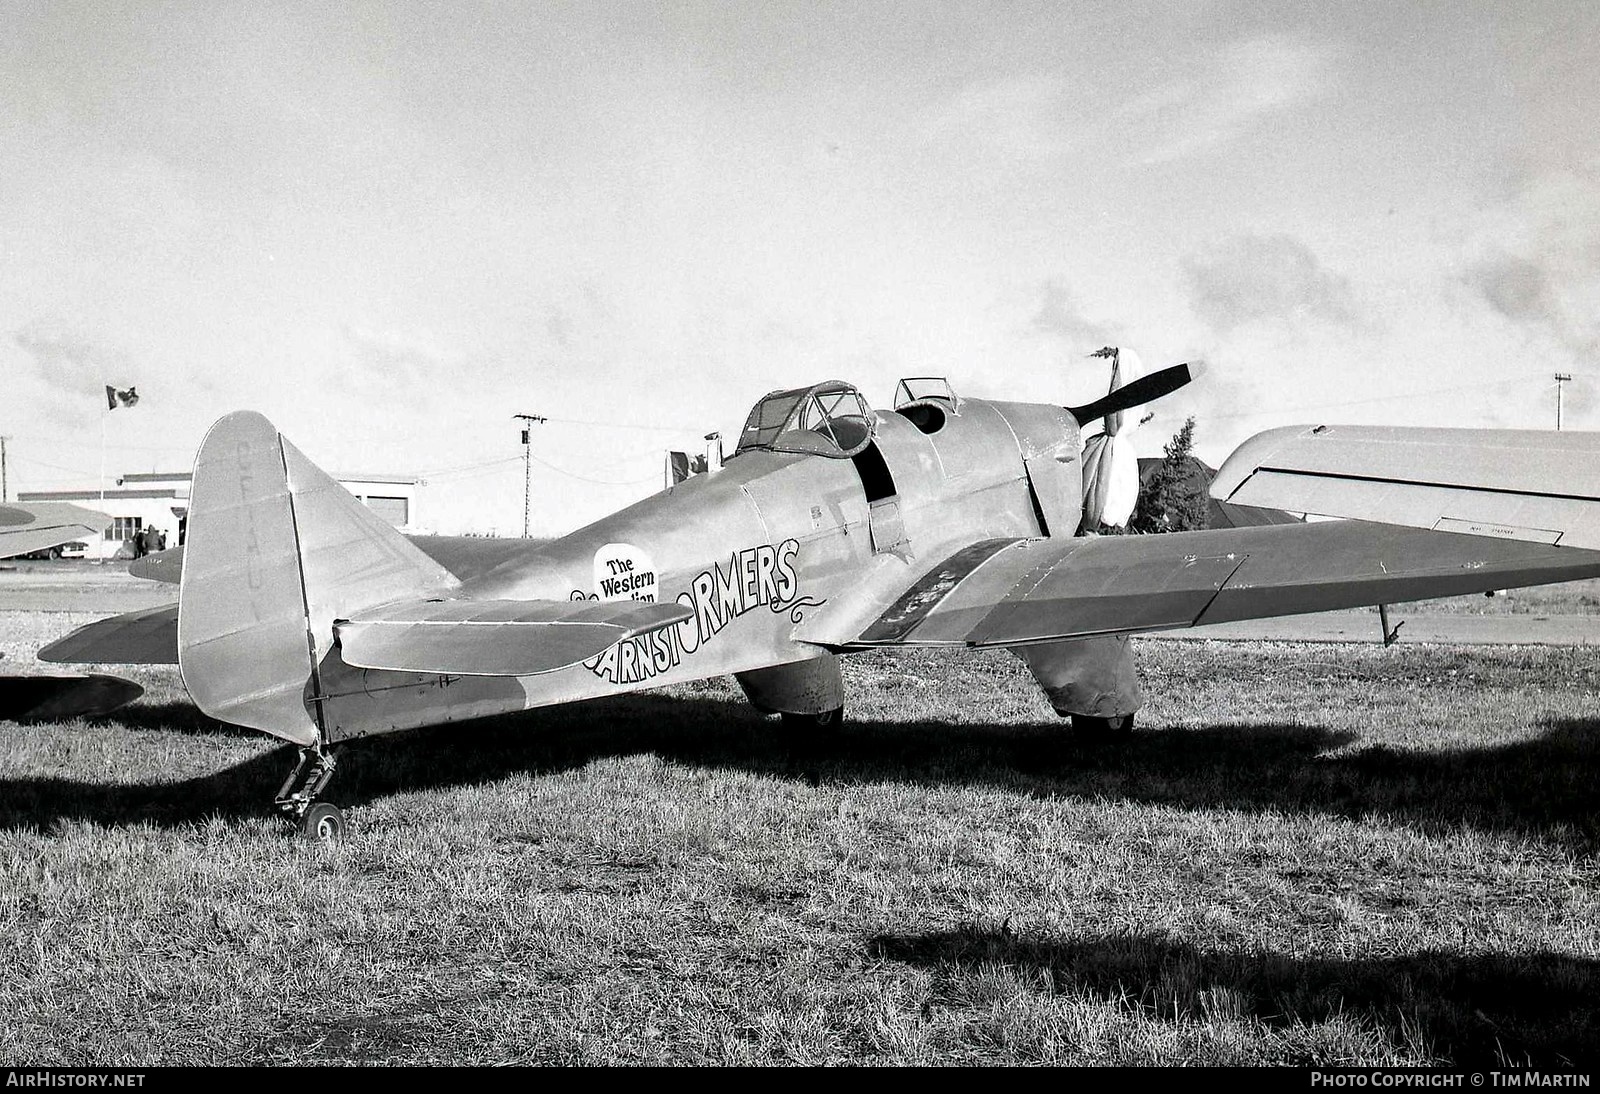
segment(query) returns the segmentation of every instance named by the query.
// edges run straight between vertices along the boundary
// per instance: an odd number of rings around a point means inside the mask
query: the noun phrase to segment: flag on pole
[[[669,486],[682,482],[690,476],[690,465],[688,453],[680,451],[673,451],[669,450],[667,454],[667,478]]]
[[[105,388],[108,410],[114,410],[120,407],[131,407],[137,404],[139,397],[135,388],[131,387],[125,390],[117,390],[111,385],[106,385]]]
[[[708,465],[706,457],[702,455],[691,456],[685,452],[669,450],[666,454],[666,485],[669,487],[682,482],[695,475],[706,473]]]

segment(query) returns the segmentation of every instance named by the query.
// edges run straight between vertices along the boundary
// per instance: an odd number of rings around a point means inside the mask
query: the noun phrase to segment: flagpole
[[[106,420],[110,409],[102,409],[100,420],[100,455],[99,478],[99,504],[100,510],[104,515],[105,509],[105,459],[106,437]],[[100,563],[104,563],[104,531],[102,531],[102,541],[97,550],[97,558]]]

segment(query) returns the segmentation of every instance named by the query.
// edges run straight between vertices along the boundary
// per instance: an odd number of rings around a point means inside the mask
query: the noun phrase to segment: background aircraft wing
[[[1600,548],[1600,433],[1337,426],[1286,426],[1247,439],[1223,464],[1212,485],[1212,495],[1222,500],[1310,513],[1583,548]]]
[[[110,518],[101,513],[64,502],[0,503],[0,559],[46,550],[72,541],[98,538],[111,523]]]
[[[1600,576],[1600,553],[1361,522],[1325,522],[1152,535],[985,541],[964,549],[931,570],[846,646],[998,646],[1173,628],[1463,594]]]

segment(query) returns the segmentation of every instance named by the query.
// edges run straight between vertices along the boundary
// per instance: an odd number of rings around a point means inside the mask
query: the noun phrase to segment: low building
[[[22,491],[17,494],[18,501],[68,501],[101,511],[113,519],[100,541],[88,543],[87,558],[131,557],[135,553],[134,540],[144,528],[151,528],[164,537],[167,547],[182,545],[186,537],[191,473],[131,473],[118,478],[115,487],[108,486],[103,493],[98,489],[76,490]],[[411,532],[417,527],[417,496],[421,478],[383,475],[336,476],[339,482],[353,495],[403,532]]]

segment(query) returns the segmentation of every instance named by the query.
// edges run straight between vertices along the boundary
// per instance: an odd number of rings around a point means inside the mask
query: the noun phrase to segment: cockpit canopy
[[[755,449],[819,455],[834,458],[848,458],[862,451],[872,440],[875,428],[875,415],[855,387],[840,381],[829,381],[808,387],[773,392],[764,397],[752,410],[743,429],[736,451]]]
[[[900,380],[896,388],[894,405],[896,410],[917,404],[930,402],[943,405],[953,412],[959,413],[960,401],[947,379],[940,377],[908,377]]]

